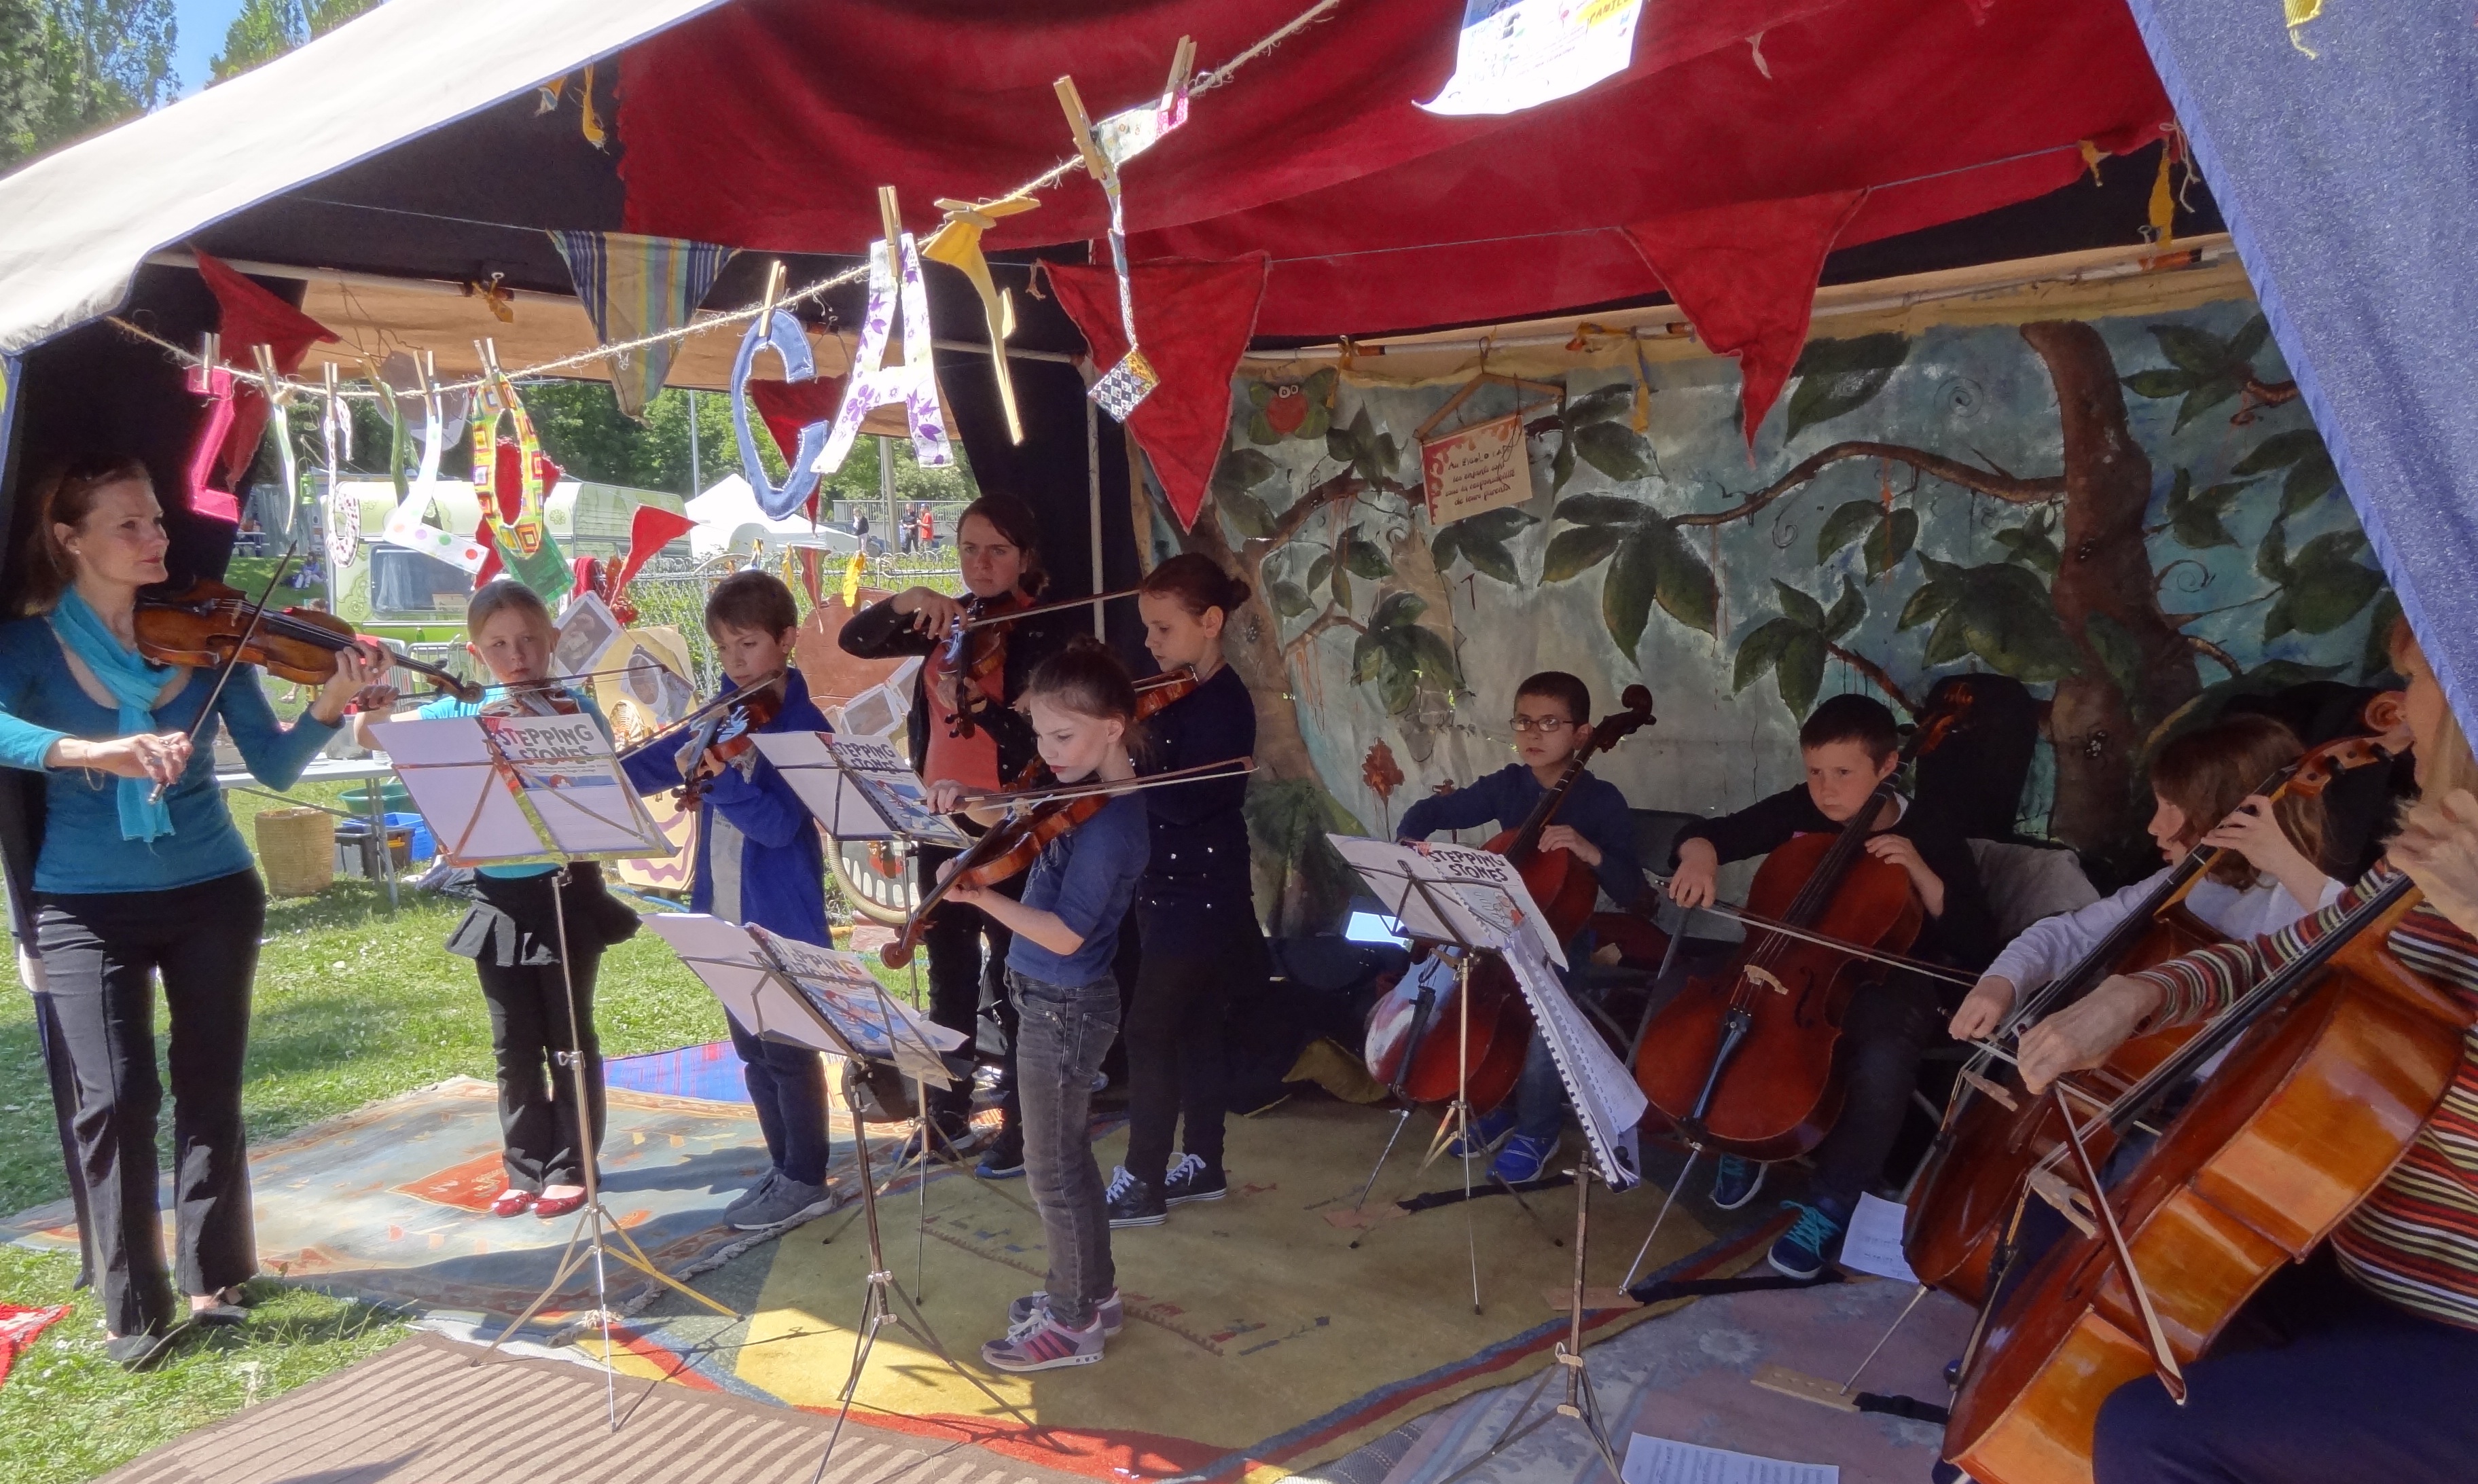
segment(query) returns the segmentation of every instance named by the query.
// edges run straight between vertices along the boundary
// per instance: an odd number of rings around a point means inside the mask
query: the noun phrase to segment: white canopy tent
[[[847,558],[858,546],[857,539],[848,531],[812,522],[803,515],[774,520],[765,515],[745,476],[737,472],[727,475],[684,504],[684,513],[697,523],[690,534],[693,554],[699,562],[726,550],[749,550],[755,541],[762,540],[773,547],[797,545],[825,550]]]

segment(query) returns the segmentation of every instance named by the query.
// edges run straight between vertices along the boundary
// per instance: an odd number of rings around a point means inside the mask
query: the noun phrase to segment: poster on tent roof
[[[1486,115],[1511,113],[1571,96],[1627,69],[1631,63],[1643,0],[1466,0],[1455,68],[1436,99],[1418,105],[1430,113],[1449,115]]]

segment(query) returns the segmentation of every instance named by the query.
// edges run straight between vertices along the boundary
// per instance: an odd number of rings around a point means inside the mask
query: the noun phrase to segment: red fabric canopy
[[[1659,283],[1625,228],[1682,213],[1754,207],[1737,231],[1699,231],[1737,252],[1811,256],[1811,242],[1774,242],[1770,203],[1848,190],[1870,194],[1837,239],[1843,246],[1984,212],[2064,186],[2080,171],[2079,140],[2124,152],[2155,138],[2171,113],[2121,0],[1724,0],[1646,7],[1631,70],[1577,97],[1504,118],[1436,118],[1416,109],[1451,72],[1461,0],[1353,0],[1196,99],[1189,124],[1125,169],[1127,217],[1139,256],[1229,260],[1261,249],[1275,259],[1257,333],[1322,336],[1511,317],[1656,291]],[[1072,153],[1051,81],[1071,73],[1097,115],[1156,94],[1176,38],[1193,34],[1201,66],[1217,65],[1304,10],[1307,0],[1048,0],[1041,6],[991,7],[982,0],[741,0],[644,42],[623,56],[620,115],[627,229],[764,250],[853,253],[880,234],[873,186],[896,185],[910,227],[934,223],[933,198],[996,195]],[[989,235],[998,248],[1085,240],[1102,230],[1100,191],[1078,171]]]

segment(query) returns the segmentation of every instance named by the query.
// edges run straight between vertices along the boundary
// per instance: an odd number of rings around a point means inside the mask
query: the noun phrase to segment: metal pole
[[[701,455],[697,418],[696,390],[689,390],[685,392],[688,408],[688,422],[692,473],[692,480],[688,497],[694,498],[702,493]]]
[[[1089,506],[1088,515],[1091,590],[1096,593],[1103,592],[1100,471],[1099,465],[1098,407],[1089,396],[1085,399],[1087,417],[1086,450],[1088,465]],[[1106,640],[1104,612],[1097,603],[1092,616],[1095,638]]]
[[[893,443],[891,438],[881,435],[878,440],[880,488],[886,510],[886,539],[890,553],[900,553],[900,536],[898,526]]]

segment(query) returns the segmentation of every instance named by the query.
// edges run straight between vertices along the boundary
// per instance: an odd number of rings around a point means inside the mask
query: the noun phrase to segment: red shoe
[[[500,1218],[512,1218],[521,1214],[535,1205],[537,1198],[535,1194],[511,1187],[502,1191],[488,1208],[491,1215]]]
[[[550,1220],[579,1211],[586,1202],[586,1195],[580,1192],[573,1195],[557,1197],[545,1196],[537,1197],[533,1208],[537,1217],[544,1220]]]

